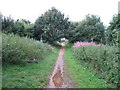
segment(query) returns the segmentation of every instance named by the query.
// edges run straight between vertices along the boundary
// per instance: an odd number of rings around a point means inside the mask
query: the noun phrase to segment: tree
[[[17,32],[14,34],[17,34],[21,36],[24,36],[33,37],[33,30],[34,24],[30,24],[32,23],[28,20],[28,21],[24,19],[19,20],[18,18],[18,20],[14,22],[14,27],[15,25],[14,30]]]
[[[100,19],[101,18],[95,15],[87,15],[85,19],[80,22],[79,23],[77,27],[75,29],[75,33],[76,31],[75,36],[75,40],[73,41],[93,41],[98,43],[103,42],[101,43],[105,42],[104,39],[105,39],[104,34],[105,27],[104,26]]]
[[[70,22],[69,28],[70,29],[66,31],[66,33],[65,38],[69,40],[69,42],[74,43],[75,40],[76,42],[76,35],[75,37],[76,34],[75,29],[78,25],[78,22]]]
[[[22,37],[25,36],[33,37],[33,24],[30,23],[30,21],[24,20],[25,19],[19,20],[19,19],[15,21],[16,20],[14,20],[10,17],[4,17],[2,20],[2,31],[5,33],[10,33],[17,34]]]
[[[13,28],[14,24],[14,20],[9,16],[10,17],[4,17],[2,20],[2,31],[5,33],[12,33]]]
[[[116,45],[117,44],[119,40],[118,41],[118,37],[120,34],[120,14],[116,15],[113,15],[113,17],[109,24],[110,24],[107,29],[106,32],[107,43],[111,45],[115,44]]]
[[[68,30],[70,23],[68,20],[70,18],[65,18],[64,14],[63,14],[55,8],[53,6],[51,9],[47,11],[38,18],[35,23],[34,33],[34,37],[38,40],[44,39],[43,40],[44,42],[48,42],[48,43],[52,44],[56,41],[63,37],[65,37],[66,34],[64,33]]]

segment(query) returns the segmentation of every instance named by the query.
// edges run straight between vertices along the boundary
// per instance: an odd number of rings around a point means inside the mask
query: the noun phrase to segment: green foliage
[[[70,29],[66,31],[66,33],[65,38],[69,40],[69,42],[73,43],[76,39],[77,37],[76,38],[76,33],[75,29],[78,25],[78,22],[70,22],[69,28]]]
[[[98,78],[98,76],[96,76],[94,72],[88,71],[90,70],[84,67],[82,62],[79,62],[78,59],[77,61],[73,55],[72,50],[71,48],[67,48],[65,52],[64,61],[65,61],[65,65],[66,65],[69,72],[70,77],[78,89],[79,88],[115,88],[115,86],[111,84],[106,83],[106,81]]]
[[[29,64],[23,67],[24,66],[16,65],[7,65],[3,66],[2,79],[2,88],[44,88],[47,84],[48,86],[49,79],[48,75],[50,75],[52,71],[56,60],[58,55],[58,49],[54,49],[54,51],[48,55],[47,56],[46,58],[45,58],[40,62],[32,64]],[[41,54],[40,52],[39,56]]]
[[[6,33],[11,33],[14,26],[14,20],[10,17],[4,17],[2,20],[2,31]]]
[[[100,19],[101,18],[95,15],[87,15],[85,19],[79,22],[77,26],[75,24],[75,27],[73,31],[72,29],[73,35],[72,42],[81,41],[93,41],[98,43],[102,42],[100,43],[106,42],[104,40],[105,36],[104,38],[104,32],[105,28],[103,24]]]
[[[114,15],[111,22],[110,23],[110,24],[107,29],[106,32],[106,39],[108,44],[111,45],[118,45],[119,39],[118,41],[120,34],[120,14],[116,15]]]
[[[21,36],[25,36],[32,37],[33,35],[33,23],[32,25],[29,21],[23,20],[25,19],[19,20],[19,19],[15,21],[10,17],[4,17],[2,20],[2,30],[3,32],[8,34],[9,33],[17,34],[17,35]]]
[[[51,53],[51,49],[50,46],[47,45],[33,39],[26,38],[22,38],[18,36],[11,34],[5,35],[7,34],[2,34],[3,39],[2,46],[2,59],[3,64],[7,63],[18,64],[22,63],[24,64],[31,61],[39,61],[46,57],[46,54],[47,56],[50,51]]]
[[[95,70],[95,73],[100,77],[98,78],[104,79],[108,82],[106,83],[110,83],[117,84],[118,82],[118,75],[119,77],[118,72],[118,49],[117,47],[103,46],[94,46],[90,45],[92,46],[81,46],[77,48],[73,48],[73,52],[75,57],[76,57],[76,59],[80,61],[82,65],[83,64],[88,70],[88,68],[92,70]]]
[[[51,8],[51,9],[47,11],[41,16],[36,20],[35,24],[34,37],[38,40],[43,40],[43,42],[47,42],[53,44],[54,42],[59,40],[60,38],[65,37],[65,34],[69,27],[70,23],[68,20],[68,18],[65,18],[64,15],[65,14],[63,14],[55,8]]]

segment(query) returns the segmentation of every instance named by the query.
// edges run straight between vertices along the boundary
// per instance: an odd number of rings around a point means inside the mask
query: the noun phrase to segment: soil
[[[75,88],[75,86],[73,82],[71,80],[67,74],[68,71],[67,70],[64,66],[64,62],[63,58],[65,47],[65,46],[63,43],[62,46],[59,52],[58,58],[55,64],[55,66],[52,74],[50,78],[49,85],[45,88]]]

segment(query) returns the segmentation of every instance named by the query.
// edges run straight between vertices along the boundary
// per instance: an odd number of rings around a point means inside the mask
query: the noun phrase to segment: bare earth
[[[67,77],[67,70],[64,66],[63,56],[64,54],[65,46],[63,43],[62,46],[59,52],[59,55],[57,60],[52,74],[50,78],[49,85],[45,88],[75,88],[75,87],[71,80],[70,79],[68,75]]]

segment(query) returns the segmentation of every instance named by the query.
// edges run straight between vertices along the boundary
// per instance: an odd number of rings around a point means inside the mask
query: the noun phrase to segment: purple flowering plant
[[[85,42],[79,41],[78,41],[74,43],[74,47],[76,48],[80,46],[90,46],[88,45],[100,46],[100,44],[98,44],[92,41],[93,42],[87,42],[83,41]]]

